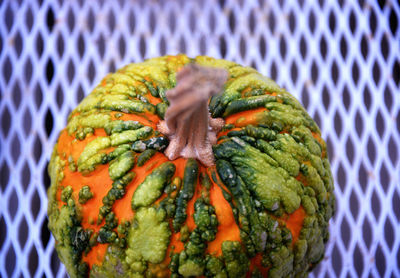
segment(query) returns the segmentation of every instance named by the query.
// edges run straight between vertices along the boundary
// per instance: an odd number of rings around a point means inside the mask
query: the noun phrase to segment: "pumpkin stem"
[[[190,158],[196,158],[206,166],[210,166],[214,165],[214,157],[212,149],[212,145],[216,143],[217,139],[216,135],[220,131],[224,124],[223,118],[212,118],[208,110],[208,101],[210,97],[220,92],[228,76],[227,70],[205,67],[193,64],[189,64],[177,73],[177,86],[165,93],[170,103],[165,115],[165,120],[160,122],[157,129],[162,133],[168,136],[170,142],[168,147],[165,151],[165,155],[171,160],[181,157]]]

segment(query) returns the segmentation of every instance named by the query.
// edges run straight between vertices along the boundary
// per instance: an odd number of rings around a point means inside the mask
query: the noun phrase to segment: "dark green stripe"
[[[238,99],[236,100],[232,100],[227,106],[223,115],[225,117],[236,113],[261,107],[265,106],[266,103],[271,102],[275,102],[277,101],[277,97],[270,95],[262,95],[260,96],[256,96]]]
[[[137,166],[142,166],[152,157],[157,153],[157,151],[152,149],[148,149],[146,150],[138,156],[137,162]]]
[[[186,213],[187,202],[192,198],[194,194],[198,176],[199,168],[197,161],[194,159],[188,159],[188,160],[185,166],[183,181],[183,185],[182,189],[179,193],[177,201],[177,207],[174,220],[173,221],[173,227],[176,232],[180,230],[181,226],[185,221],[187,216]]]

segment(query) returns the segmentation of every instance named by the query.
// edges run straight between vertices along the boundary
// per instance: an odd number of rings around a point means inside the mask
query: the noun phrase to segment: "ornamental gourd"
[[[334,211],[333,183],[325,145],[317,126],[296,99],[270,79],[264,77],[255,70],[232,62],[201,56],[192,60],[183,54],[150,59],[142,63],[131,64],[105,77],[97,87],[70,113],[67,126],[60,134],[49,165],[51,184],[48,194],[49,227],[55,237],[57,252],[71,277],[304,277],[324,257],[324,246],[328,238],[328,222]]]

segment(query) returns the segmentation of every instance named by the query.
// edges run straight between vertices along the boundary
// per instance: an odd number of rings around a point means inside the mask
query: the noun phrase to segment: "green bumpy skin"
[[[214,240],[217,232],[218,221],[215,212],[214,207],[210,205],[206,199],[198,198],[195,204],[195,212],[193,216],[196,226],[196,228],[191,232],[185,245],[185,249],[179,255],[179,264],[178,273],[185,277],[200,276],[204,273],[206,266],[204,258],[204,253],[207,246],[207,242]]]
[[[325,246],[329,236],[328,223],[335,210],[334,186],[325,144],[315,123],[296,99],[270,79],[263,76],[254,69],[231,62],[202,56],[191,59],[183,55],[149,59],[142,63],[132,64],[106,76],[99,85],[78,106],[69,116],[66,132],[78,142],[95,135],[76,159],[54,149],[48,169],[51,180],[48,205],[49,227],[56,240],[56,250],[71,277],[189,277],[199,276],[227,278],[232,277],[260,277],[266,272],[269,277],[304,277],[323,258]],[[134,114],[144,119],[149,115],[163,119],[169,103],[165,92],[176,86],[176,71],[188,63],[227,69],[229,76],[222,93],[211,98],[209,104],[210,115],[227,119],[237,113],[258,109],[257,120],[246,126],[231,122],[223,127],[224,134],[213,147],[216,165],[210,176],[205,174],[196,160],[187,159],[183,176],[176,176],[174,163],[166,162],[157,167],[139,184],[130,201],[134,219],[119,219],[113,209],[114,202],[127,196],[127,189],[135,179],[137,167],[147,167],[149,160],[167,148],[169,142],[166,136],[141,121],[121,119],[126,114]],[[65,170],[91,176],[99,165],[108,165],[108,174],[112,181],[99,209],[97,223],[100,227],[98,232],[83,228],[81,209],[98,191],[90,186],[77,185],[75,193],[69,185],[61,185]],[[218,231],[218,221],[214,206],[210,203],[209,192],[213,186],[218,186],[231,209],[240,231],[240,241],[224,241],[221,247],[223,255],[207,254],[207,244],[215,238]],[[81,258],[97,244],[109,244],[103,263],[89,267]],[[284,219],[300,209],[304,209],[305,215],[300,233],[295,243]],[[169,265],[160,265],[165,260],[172,233],[182,232],[180,237],[185,249],[177,253],[171,249]],[[191,230],[185,225],[188,203],[195,196],[199,196],[195,201],[194,220],[196,227]],[[261,257],[261,268],[250,268],[251,261],[256,255]],[[158,98],[161,103],[151,104],[150,98]],[[195,194],[201,185],[202,194]]]
[[[175,171],[175,165],[170,162],[166,162],[161,165],[155,169],[152,173],[147,176],[143,182],[139,185],[134,194],[132,198],[132,209],[136,209],[140,207],[149,206],[160,197],[166,185],[170,180]]]
[[[86,185],[82,187],[79,192],[79,203],[84,204],[90,199],[93,197],[93,192],[90,191],[90,187]]]
[[[168,247],[170,233],[168,222],[164,221],[166,214],[162,209],[157,211],[154,207],[148,208],[140,208],[136,213],[132,227],[128,235],[128,241],[125,260],[132,270],[139,273],[143,273],[146,267],[143,261],[147,261],[154,264],[160,263],[164,260],[167,247]]]
[[[196,160],[192,159],[188,159],[187,163],[186,163],[184,172],[182,189],[179,193],[177,199],[176,206],[177,206],[174,220],[173,221],[173,226],[176,232],[180,230],[181,226],[186,219],[186,214],[187,202],[192,198],[194,194],[198,176],[198,164]]]

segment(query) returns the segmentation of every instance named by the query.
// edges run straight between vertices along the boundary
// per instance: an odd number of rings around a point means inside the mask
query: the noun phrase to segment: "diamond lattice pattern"
[[[331,223],[331,239],[326,251],[326,258],[310,276],[331,277],[400,277],[400,134],[400,30],[399,26],[400,8],[397,1],[255,1],[48,1],[4,1],[0,5],[0,183],[0,277],[62,277],[66,274],[54,251],[54,241],[47,228],[46,210],[47,206],[46,190],[49,185],[46,169],[52,148],[60,130],[64,127],[68,114],[105,74],[128,63],[141,61],[145,58],[182,52],[192,56],[203,54],[227,59],[251,66],[271,77],[298,97],[319,125],[328,144],[332,169],[335,178],[338,211]]]

